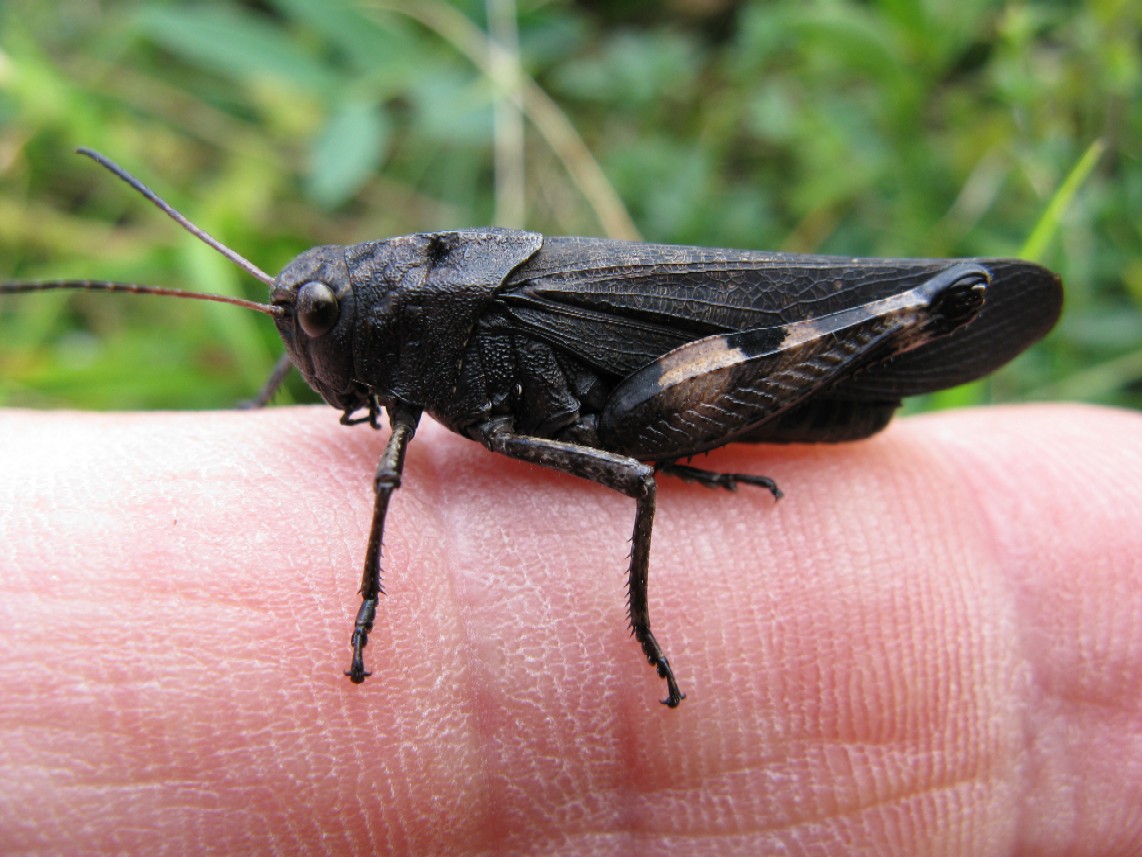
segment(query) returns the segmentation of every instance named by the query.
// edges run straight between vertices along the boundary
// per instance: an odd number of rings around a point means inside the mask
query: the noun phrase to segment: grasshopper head
[[[275,317],[275,323],[292,361],[312,388],[334,407],[348,412],[367,406],[371,394],[369,389],[354,378],[353,345],[355,304],[352,285],[343,246],[326,245],[312,248],[299,255],[282,270],[271,286],[271,304],[280,311]]]

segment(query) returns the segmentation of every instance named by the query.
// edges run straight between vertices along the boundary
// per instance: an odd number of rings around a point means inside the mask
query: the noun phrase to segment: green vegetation
[[[588,234],[720,246],[894,256],[1028,255],[1064,274],[1068,303],[1060,330],[992,381],[938,397],[937,404],[1020,398],[1069,398],[1141,406],[1142,394],[1142,5],[1125,0],[939,3],[928,0],[675,0],[671,3],[399,0],[264,0],[258,3],[5,0],[0,9],[0,276],[7,278],[100,277],[262,297],[265,289],[190,238],[115,180],[71,152],[78,144],[98,148],[134,172],[200,225],[271,273],[311,244],[351,242],[424,230],[496,223],[558,234]],[[0,402],[91,408],[225,407],[256,390],[280,349],[265,318],[226,307],[131,297],[55,294],[5,299],[0,307]],[[299,382],[285,398],[310,400]]]

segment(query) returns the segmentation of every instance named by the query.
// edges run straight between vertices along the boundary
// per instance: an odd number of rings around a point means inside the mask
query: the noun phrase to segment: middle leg
[[[622,493],[637,502],[629,570],[629,615],[632,631],[648,660],[667,683],[668,694],[662,703],[674,708],[686,697],[679,688],[668,660],[651,630],[648,601],[648,576],[650,547],[655,507],[656,487],[653,468],[629,457],[577,444],[515,434],[504,426],[492,424],[475,430],[474,436],[493,451],[516,459],[538,464],[595,482]]]

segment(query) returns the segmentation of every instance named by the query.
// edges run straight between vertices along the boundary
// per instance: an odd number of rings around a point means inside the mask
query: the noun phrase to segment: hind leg
[[[731,491],[736,491],[739,484],[747,484],[768,490],[777,500],[784,496],[775,481],[767,477],[749,474],[721,473],[670,462],[663,462],[655,465],[655,471],[668,474],[689,482],[694,482],[709,488],[720,488]]]

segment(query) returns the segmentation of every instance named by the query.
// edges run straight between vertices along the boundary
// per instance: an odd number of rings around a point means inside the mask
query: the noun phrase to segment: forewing
[[[606,447],[642,459],[668,460],[700,452],[754,433],[757,429],[871,365],[973,321],[984,302],[988,274],[977,264],[954,265],[917,287],[886,298],[801,322],[705,337],[684,344],[623,379],[611,393],[599,418],[599,436]]]
[[[511,275],[495,299],[501,320],[514,330],[539,337],[579,358],[600,372],[621,379],[681,344],[713,334],[770,327],[816,318],[908,291],[957,261],[934,259],[867,259],[659,245],[584,238],[545,238],[542,249]],[[1055,275],[1029,263],[994,260],[979,260],[998,274],[980,319],[951,336],[925,346],[888,365],[870,370],[850,392],[858,400],[890,399],[938,389],[986,375],[1043,335],[1058,315],[1062,291]],[[837,393],[847,397],[853,380],[843,379]]]
[[[884,401],[945,389],[984,377],[1008,362],[1041,338],[1056,324],[1062,308],[1062,282],[1056,274],[1040,266],[1019,260],[984,259],[978,261],[992,273],[992,280],[983,309],[973,322],[949,336],[939,339],[846,381],[834,394],[849,400]]]

